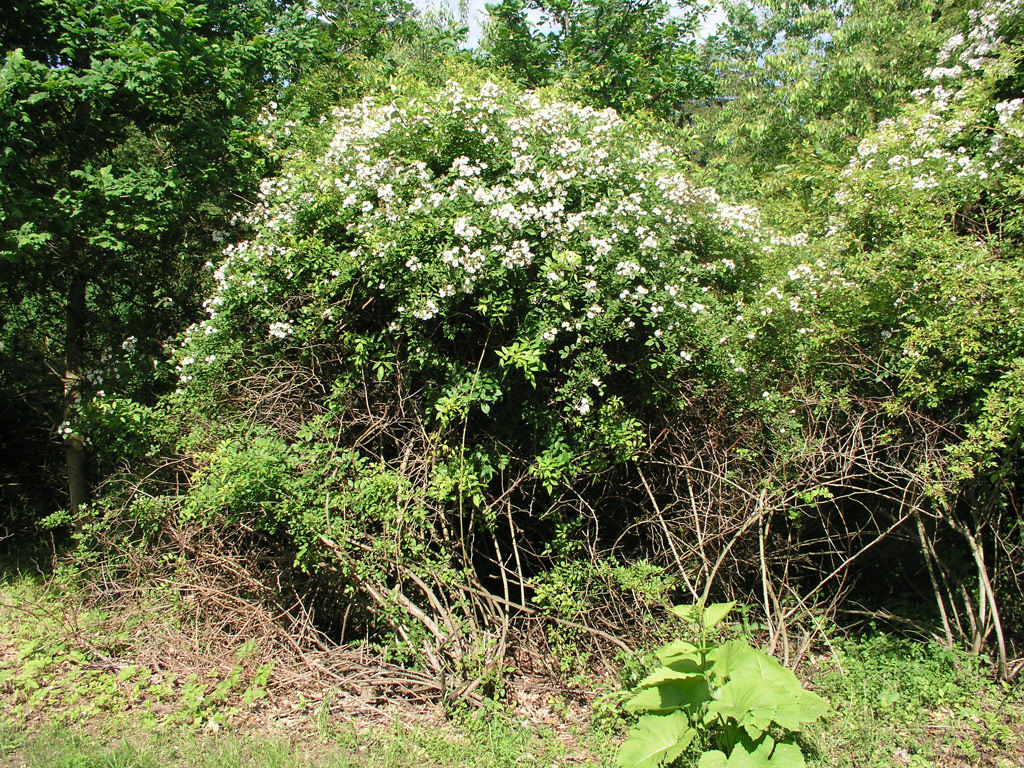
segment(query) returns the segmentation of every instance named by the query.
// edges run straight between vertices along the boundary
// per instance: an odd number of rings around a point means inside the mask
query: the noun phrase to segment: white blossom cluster
[[[557,351],[570,373],[560,395],[566,413],[579,417],[598,414],[603,388],[594,393],[591,381],[603,381],[611,363],[573,366],[574,356],[595,345],[636,341],[674,369],[709,365],[729,376],[748,374],[749,346],[757,340],[761,326],[810,332],[814,299],[837,282],[837,271],[802,265],[776,288],[752,278],[759,258],[780,248],[805,249],[808,235],[783,236],[766,230],[756,209],[722,200],[714,190],[695,186],[681,169],[679,154],[614,113],[484,84],[475,90],[453,82],[434,95],[385,104],[366,99],[334,113],[330,141],[320,157],[299,157],[277,178],[262,183],[259,198],[245,222],[254,236],[226,247],[214,271],[215,291],[204,303],[207,317],[187,332],[177,366],[182,385],[190,380],[196,360],[211,360],[242,331],[255,340],[296,345],[338,326],[347,313],[369,307],[392,313],[383,322],[395,345],[405,343],[418,354],[429,344],[432,325],[472,310],[515,325],[520,338],[543,354]]]
[[[547,296],[534,297],[541,305],[581,286],[585,295],[604,294],[613,282],[615,300],[627,306],[620,323],[629,328],[637,314],[657,317],[666,304],[689,308],[685,293],[709,288],[707,274],[694,264],[695,258],[676,259],[676,278],[666,287],[653,284],[645,277],[650,269],[662,274],[662,254],[668,251],[691,252],[696,220],[755,238],[762,230],[755,210],[723,203],[712,190],[696,188],[678,170],[673,150],[655,141],[637,142],[616,112],[541,99],[536,93],[510,94],[487,82],[475,94],[451,82],[430,104],[377,105],[370,99],[336,113],[337,125],[329,150],[321,161],[320,193],[339,195],[342,207],[360,212],[346,223],[348,232],[363,237],[393,228],[395,237],[364,254],[361,269],[375,273],[391,258],[390,248],[412,253],[402,260],[406,269],[418,277],[399,309],[422,321],[435,318],[444,301],[457,294],[473,294],[483,282],[514,281],[535,268],[549,287]],[[419,162],[403,163],[387,147],[396,142],[407,144],[433,137],[447,120],[461,122],[461,131],[475,135],[476,155],[460,154],[439,166]],[[581,319],[594,321],[606,313],[599,302],[573,306],[538,330],[546,342],[566,331],[578,332]],[[453,222],[433,254],[423,252],[421,242],[408,242],[409,223],[418,220]],[[490,146],[508,147],[509,153],[500,167]],[[562,250],[574,254],[565,264],[552,257]]]
[[[1001,30],[1019,23],[1024,12],[1024,0],[990,0],[982,8],[969,11],[969,30],[952,35],[941,48],[935,65],[923,73],[933,84],[914,92],[914,104],[895,119],[883,120],[875,133],[862,141],[842,176],[851,180],[866,172],[881,171],[892,184],[914,190],[956,189],[957,184],[976,185],[987,180],[994,171],[1009,163],[1019,164],[1022,157],[1019,139],[1024,139],[1020,97],[994,103],[986,96],[1000,78],[1012,73],[1017,58]],[[847,204],[852,193],[848,187],[842,187],[835,196],[841,205]]]

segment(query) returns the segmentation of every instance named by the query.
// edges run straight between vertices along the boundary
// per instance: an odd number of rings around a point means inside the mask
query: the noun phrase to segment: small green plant
[[[676,607],[671,611],[697,629],[696,642],[674,640],[656,652],[661,666],[639,683],[634,696],[625,705],[630,712],[645,712],[618,752],[618,765],[624,768],[655,768],[672,763],[694,744],[710,747],[700,755],[699,768],[797,768],[804,765],[803,755],[793,736],[803,725],[824,715],[830,706],[823,698],[803,689],[794,674],[765,653],[738,639],[716,644],[712,631],[734,608],[734,602]]]

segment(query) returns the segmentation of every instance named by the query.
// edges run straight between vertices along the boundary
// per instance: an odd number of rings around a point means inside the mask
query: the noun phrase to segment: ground
[[[621,679],[561,675],[520,662],[483,707],[445,706],[427,694],[415,672],[384,664],[370,649],[289,642],[254,619],[248,627],[215,622],[193,594],[184,596],[170,586],[104,596],[103,589],[82,589],[69,577],[23,567],[7,567],[0,585],[0,766],[43,768],[141,768],[145,766],[383,768],[471,766],[602,767],[613,765],[616,747],[629,725],[621,709]],[[926,642],[875,630],[857,637],[835,635],[819,654],[811,653],[798,670],[807,685],[833,702],[833,714],[801,736],[810,765],[862,767],[919,766],[1007,768],[1024,766],[1024,693],[1019,682],[995,682],[983,660]]]

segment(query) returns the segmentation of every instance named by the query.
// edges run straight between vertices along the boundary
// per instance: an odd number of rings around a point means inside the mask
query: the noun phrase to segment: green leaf
[[[831,708],[828,702],[824,699],[810,691],[800,690],[789,699],[778,704],[774,718],[775,722],[781,726],[790,730],[799,730],[804,723],[811,722],[827,714]]]
[[[752,684],[747,680],[732,680],[718,691],[719,700],[712,702],[708,708],[709,714],[717,714],[731,719],[744,728],[751,726],[761,733],[767,732],[776,714],[775,701],[775,691],[768,687]],[[748,728],[747,735],[754,736],[759,734],[752,734]]]
[[[703,612],[702,619],[703,626],[708,629],[713,628],[725,618],[735,605],[735,601],[731,601],[726,603],[718,603],[712,604],[706,607]]]
[[[802,752],[796,744],[781,742],[776,745],[771,757],[770,764],[772,768],[805,768],[806,763]]]
[[[699,605],[678,605],[668,608],[670,612],[687,622],[696,622],[699,614]]]
[[[735,600],[725,603],[716,603],[703,607],[699,604],[691,605],[679,605],[671,607],[670,612],[687,622],[702,624],[704,628],[713,628],[725,618],[735,605]]]
[[[656,655],[661,663],[668,666],[675,662],[692,657],[698,650],[697,646],[686,641],[680,640],[674,640],[656,651]]]
[[[639,684],[642,690],[624,705],[628,711],[642,711],[667,712],[683,707],[696,708],[711,700],[711,694],[704,674],[681,674],[662,667]]]
[[[794,674],[765,653],[749,647],[741,641],[731,641],[712,651],[709,656],[715,663],[714,672],[717,677],[728,680],[719,691],[718,700],[709,706],[709,711],[732,718],[743,727],[752,726],[762,732],[773,722],[789,730],[797,730],[805,723],[819,718],[829,710],[828,702],[813,693],[804,690]]]
[[[777,745],[769,736],[755,741],[745,738],[736,743],[728,757],[722,752],[718,750],[713,750],[706,752],[702,755],[698,764],[699,768],[776,768],[776,764],[773,760],[773,748]],[[781,767],[790,768],[784,764],[777,764]]]
[[[689,720],[683,712],[676,712],[668,715],[647,715],[640,719],[618,752],[617,763],[621,768],[657,768],[674,760],[681,755],[694,739],[696,733],[689,725]]]
[[[741,640],[733,640],[716,647],[708,653],[708,658],[715,663],[714,674],[723,679],[727,678],[736,670],[743,668],[744,664],[749,664],[751,655],[758,653],[745,642]]]
[[[726,768],[728,759],[727,756],[719,750],[711,750],[703,753],[700,758],[697,768]]]

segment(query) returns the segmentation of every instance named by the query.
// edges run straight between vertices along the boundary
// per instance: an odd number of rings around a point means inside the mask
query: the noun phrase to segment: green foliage
[[[561,81],[573,96],[586,103],[630,113],[643,110],[674,123],[682,123],[694,111],[694,105],[707,98],[716,88],[698,52],[695,33],[701,18],[701,7],[686,5],[673,7],[659,0],[601,0],[581,2],[534,0],[503,0],[487,7],[490,20],[481,46],[488,64],[506,69],[517,80],[533,88]]]
[[[230,247],[216,274],[220,286],[209,302],[209,318],[188,331],[178,364],[185,392],[199,394],[243,355],[269,361],[279,355],[318,366],[328,346],[345,352],[341,388],[375,380],[383,393],[400,377],[425,395],[424,423],[447,442],[461,474],[471,469],[482,483],[511,460],[531,462],[536,477],[553,489],[581,471],[595,471],[636,455],[645,403],[670,404],[665,377],[694,366],[739,392],[753,388],[742,362],[749,339],[739,335],[735,308],[760,300],[746,289],[761,269],[743,230],[742,213],[720,204],[712,191],[693,188],[675,166],[671,150],[612,115],[486,84],[465,89],[453,82],[440,93],[418,93],[381,108],[367,101],[341,113],[332,145],[323,156],[296,158],[280,180],[264,184],[264,201],[254,214],[255,239]],[[464,423],[477,452],[471,458],[462,445]],[[452,476],[452,464],[438,463],[438,470]]]
[[[15,19],[0,26],[0,255],[5,266],[0,279],[0,377],[3,400],[33,412],[27,430],[12,422],[10,451],[24,457],[9,488],[20,487],[64,446],[76,515],[91,485],[142,447],[97,425],[89,401],[107,394],[149,404],[167,387],[169,369],[159,364],[165,343],[194,319],[209,282],[202,266],[232,233],[232,219],[281,150],[339,99],[357,92],[357,57],[378,56],[413,29],[406,3],[215,1],[208,3],[106,0],[23,1]],[[82,430],[112,438],[99,455],[81,440]],[[133,408],[122,399],[115,406],[123,416]]]
[[[416,34],[403,4],[143,5],[137,25],[123,3],[80,3],[90,35],[78,40],[62,5],[40,1],[41,21],[3,27],[13,41],[0,81],[6,147],[0,174],[5,252],[11,268],[3,277],[3,388],[64,391],[58,436],[103,475],[132,458],[137,465],[108,479],[104,497],[77,518],[84,540],[102,524],[157,537],[162,520],[242,531],[316,578],[330,578],[346,629],[388,645],[397,657],[488,690],[505,666],[496,655],[513,611],[538,612],[559,625],[550,636],[565,660],[591,618],[620,600],[619,630],[652,613],[684,580],[711,574],[791,621],[801,614],[773,603],[798,583],[820,596],[897,553],[905,580],[931,582],[947,642],[996,638],[1005,672],[1008,645],[999,615],[1022,616],[1017,568],[1024,351],[1020,294],[1022,123],[1020,10],[999,2],[961,11],[878,1],[731,8],[728,25],[702,48],[693,40],[698,8],[671,15],[661,2],[507,3],[493,7],[485,63],[538,91],[484,78],[453,24]],[[789,743],[757,740],[796,721],[774,705],[754,714],[738,692],[704,712],[740,729],[721,745],[725,761],[795,759]],[[689,715],[658,721],[657,749],[641,760],[668,761],[693,727]],[[226,222],[261,169],[273,169],[233,226]],[[737,204],[695,180],[704,176],[768,208]],[[714,92],[726,94],[683,129],[695,104]],[[5,419],[17,430],[19,401],[6,394]],[[957,586],[968,574],[982,585],[980,599]],[[166,337],[194,319],[175,344]]]
[[[82,609],[81,574],[43,580],[33,565],[21,573],[6,560],[0,569],[0,628],[9,652],[0,660],[0,685],[6,706],[0,714],[0,759],[34,768],[187,766],[285,768],[297,765],[348,768],[384,765],[399,768],[427,765],[458,767],[466,763],[495,768],[513,763],[544,768],[579,751],[550,730],[525,726],[519,716],[497,704],[485,711],[457,711],[443,727],[397,723],[391,728],[358,729],[337,714],[339,703],[319,686],[282,685],[274,661],[288,668],[299,659],[277,651],[272,659],[253,639],[236,646],[233,638],[212,631],[198,663],[187,663],[172,639],[180,630],[170,591],[148,583],[134,593],[143,599]],[[280,706],[295,714],[287,739],[278,732],[273,714]],[[194,605],[184,607],[188,634],[196,630]]]
[[[792,203],[793,197],[813,210],[821,206],[859,140],[882,119],[895,113],[913,89],[921,85],[924,72],[939,45],[940,27],[930,22],[931,6],[880,0],[861,0],[851,3],[766,3],[756,9],[740,3],[727,5],[728,19],[707,44],[707,54],[719,78],[718,91],[726,97],[721,104],[700,114],[696,129],[706,142],[701,154],[714,170],[713,177],[718,186],[741,195],[748,192],[750,179],[760,182],[759,202],[778,196]]]
[[[4,690],[8,708],[4,716],[23,724],[43,720],[56,724],[75,724],[94,718],[116,718],[125,713],[134,713],[143,729],[150,730],[164,723],[219,727],[256,710],[267,694],[274,668],[273,661],[256,656],[256,643],[248,641],[234,650],[235,663],[227,669],[216,668],[180,677],[159,673],[134,658],[140,642],[152,642],[151,627],[174,633],[173,612],[135,605],[123,616],[99,608],[83,609],[75,587],[45,586],[32,577],[4,575],[0,603],[0,627],[11,644],[12,654],[0,664],[0,685]],[[150,595],[166,601],[167,595]]]
[[[836,193],[839,209],[829,244],[855,264],[850,276],[861,285],[857,311],[848,321],[857,338],[877,337],[869,343],[888,372],[880,378],[903,405],[937,416],[958,438],[944,445],[946,456],[926,469],[933,479],[929,490],[944,521],[967,541],[983,574],[986,569],[977,558],[977,541],[992,546],[1019,525],[1020,515],[1010,511],[1019,492],[1019,452],[1022,408],[1021,361],[1024,350],[1024,306],[1019,289],[1021,240],[1017,227],[1021,171],[1024,149],[1020,104],[1024,95],[1018,74],[1021,51],[1019,10],[994,2],[954,26],[927,73],[928,83],[894,116],[862,139]],[[1000,641],[1001,668],[1005,669],[1005,649]],[[1013,597],[1013,611],[1019,611],[1019,598]]]
[[[389,103],[366,99],[336,112],[325,139],[291,158],[278,178],[267,180],[249,219],[251,238],[225,247],[205,319],[188,329],[174,357],[180,391],[167,402],[182,423],[197,419],[217,439],[196,446],[197,471],[181,511],[190,519],[218,520],[289,540],[303,566],[316,569],[329,562],[371,595],[385,596],[375,582],[396,571],[440,583],[443,590],[480,569],[479,545],[520,524],[537,536],[530,555],[537,595],[556,595],[572,540],[557,534],[579,518],[558,497],[640,457],[654,421],[679,414],[697,386],[709,388],[750,424],[773,424],[777,409],[764,406],[760,394],[790,359],[762,372],[754,363],[762,345],[786,344],[801,350],[804,295],[832,291],[834,278],[813,268],[807,282],[773,289],[779,256],[794,253],[786,238],[770,243],[758,228],[756,210],[732,206],[690,182],[676,152],[644,123],[564,101],[556,93],[531,93],[469,77],[437,89],[414,82]],[[272,392],[281,420],[246,410],[257,392]]]
[[[853,765],[886,768],[897,761],[912,766],[929,766],[947,761],[988,759],[997,764],[1011,765],[1013,758],[998,756],[1012,754],[1021,747],[1019,736],[1014,735],[1014,722],[1020,721],[1019,692],[993,682],[985,671],[985,664],[971,654],[944,648],[936,643],[873,630],[864,636],[833,639],[834,652],[814,660],[816,689],[835,703],[835,714],[826,721],[810,726],[807,733],[821,752],[820,762],[844,768]]]
[[[3,101],[6,112],[3,172],[5,258],[16,263],[32,258],[37,272],[47,272],[42,242],[51,244],[50,252],[84,251],[78,259],[98,259],[90,251],[121,255],[120,260],[95,263],[89,271],[110,279],[122,277],[129,253],[136,259],[133,269],[143,269],[141,246],[159,244],[169,218],[186,206],[215,215],[218,201],[212,198],[210,187],[230,188],[233,173],[251,173],[252,152],[239,125],[246,116],[243,105],[254,96],[247,70],[257,64],[258,49],[251,39],[264,18],[231,8],[185,7],[179,4],[80,3],[75,7],[42,1],[38,11],[50,26],[44,49],[25,53],[15,35],[4,40]],[[74,160],[61,151],[74,134]],[[162,153],[176,162],[161,165],[153,161]],[[213,173],[214,156],[224,163]],[[224,33],[208,32],[219,25]]]
[[[396,50],[428,36],[413,20],[412,6],[404,0],[389,0],[383,3],[360,0],[301,0],[275,5],[272,30],[264,36],[266,78],[273,87],[261,109],[259,120],[263,129],[263,137],[278,154],[314,140],[309,131],[339,102],[358,97],[373,89],[373,67],[379,67],[392,75],[397,68]]]
[[[698,631],[694,643],[676,639],[656,652],[662,665],[638,684],[635,695],[626,703],[626,710],[644,713],[619,751],[618,764],[624,768],[653,768],[671,764],[694,743],[714,747],[701,752],[700,768],[721,768],[727,766],[758,766],[786,768],[805,765],[802,751],[792,738],[805,724],[821,718],[829,709],[827,702],[815,694],[803,689],[793,673],[769,656],[738,639],[716,645],[713,630],[735,606],[731,603],[675,607],[672,612],[691,624]]]
[[[69,2],[38,0],[23,9],[37,24],[4,26],[0,96],[0,258],[5,264],[0,281],[4,396],[35,411],[37,425],[50,432],[48,443],[64,446],[74,509],[87,502],[91,474],[82,437],[70,424],[90,397],[109,388],[134,398],[149,399],[163,382],[151,361],[192,312],[202,282],[199,267],[238,206],[235,194],[251,185],[260,172],[262,156],[251,126],[263,77],[260,36],[269,17],[261,4],[93,1]],[[24,327],[36,328],[25,340],[15,335]],[[117,362],[120,376],[107,375],[106,367]]]
[[[967,74],[959,103],[933,89],[920,104],[897,106],[881,86],[864,85],[870,104],[852,107],[849,121],[815,134],[837,159],[877,113],[897,113],[860,144],[856,159],[838,176],[823,164],[807,189],[837,191],[820,211],[771,214],[807,226],[796,234],[767,226],[759,209],[731,203],[691,180],[695,171],[650,120],[630,119],[563,100],[566,89],[529,92],[482,79],[464,64],[396,75],[385,95],[340,107],[320,130],[308,127],[278,176],[263,182],[243,239],[224,248],[203,319],[187,331],[173,357],[180,391],[166,401],[173,420],[203,425],[178,446],[196,466],[186,498],[165,505],[188,519],[228,523],[284,543],[309,571],[338,568],[342,593],[370,599],[376,628],[389,625],[417,655],[426,636],[447,649],[449,633],[474,632],[475,609],[464,606],[482,592],[526,601],[568,622],[587,609],[599,571],[649,559],[650,501],[679,518],[679,499],[689,495],[695,520],[703,520],[697,499],[714,482],[735,495],[722,520],[750,519],[752,498],[782,548],[764,568],[789,575],[787,559],[799,557],[806,572],[831,569],[811,543],[821,531],[840,531],[851,550],[867,542],[863,520],[883,537],[906,523],[905,490],[929,521],[939,514],[966,543],[948,545],[949,534],[927,529],[944,569],[999,522],[1005,542],[1015,480],[1019,342],[1012,216],[985,239],[969,213],[1009,206],[1017,173],[994,157],[985,119],[1007,125],[999,145],[1010,159],[1017,150],[1012,41],[991,55],[1000,65]],[[881,33],[873,18],[904,11],[862,6],[841,21],[829,7],[773,24],[790,37],[745,35],[767,55],[801,44],[820,47],[821,58],[809,64],[818,83],[838,78]],[[840,424],[864,424],[871,430],[854,463],[885,467],[882,487],[846,470],[832,450]],[[834,106],[790,99],[780,108],[801,132]],[[721,473],[703,476],[688,456],[722,448]],[[449,627],[431,617],[399,632],[401,612],[426,608],[448,614]],[[669,488],[630,486],[633,464],[660,472]],[[950,137],[924,124],[940,106],[957,129]],[[697,433],[689,420],[704,420],[707,439],[680,445],[678,435]],[[990,507],[976,520],[963,513],[982,497]],[[684,552],[709,540],[683,533]],[[906,26],[931,39],[909,9]],[[942,55],[970,58],[963,41]],[[984,495],[994,476],[1010,491]],[[608,530],[628,531],[622,548]],[[687,466],[685,479],[664,468]]]

